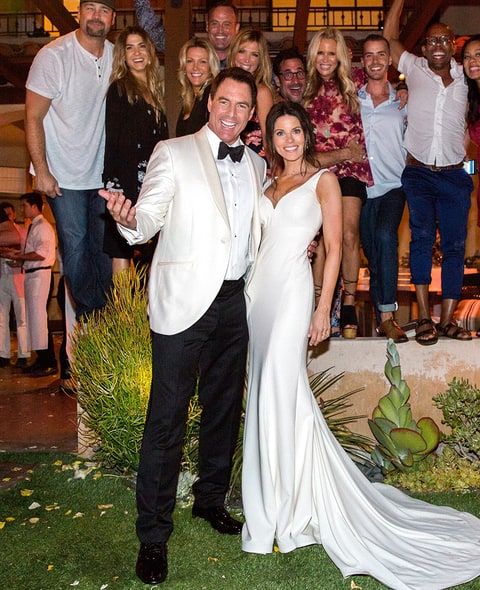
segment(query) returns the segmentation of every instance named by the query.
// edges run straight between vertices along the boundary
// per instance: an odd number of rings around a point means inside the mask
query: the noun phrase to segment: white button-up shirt
[[[225,280],[236,280],[244,276],[250,262],[249,257],[249,243],[254,201],[253,185],[249,166],[245,154],[240,162],[233,162],[229,156],[222,160],[217,159],[219,145],[221,140],[207,127],[207,137],[212,150],[223,191],[229,222],[231,234],[231,246],[229,260]],[[243,144],[239,139],[234,146]]]
[[[459,164],[465,157],[464,137],[465,133],[465,120],[467,101],[467,86],[464,79],[463,69],[452,58],[450,72],[453,79],[452,83],[445,88],[441,77],[431,70],[425,58],[416,56],[405,51],[400,58],[398,68],[406,77],[409,90],[408,109],[408,127],[406,132],[404,145],[409,153],[424,164],[440,166]]]
[[[402,147],[407,118],[407,108],[399,109],[399,101],[395,100],[396,92],[388,82],[389,98],[375,107],[365,84],[358,92],[361,110],[361,115],[365,136],[367,153],[375,185],[367,188],[367,198],[375,198],[383,195],[393,189],[402,187],[401,177],[405,164],[406,150]]]
[[[56,246],[55,234],[53,229],[49,222],[44,218],[41,213],[34,218],[28,231],[25,246],[25,254],[34,252],[44,257],[42,260],[26,260],[23,265],[24,269],[31,269],[54,265],[56,256],[55,248]]]

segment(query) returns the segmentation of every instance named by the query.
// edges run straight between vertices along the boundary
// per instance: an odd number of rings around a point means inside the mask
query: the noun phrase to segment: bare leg
[[[415,285],[416,297],[418,306],[419,316],[419,320],[424,319],[429,319],[431,318],[429,302],[429,285]]]
[[[415,339],[420,344],[426,346],[434,344],[438,341],[438,334],[431,320],[431,317],[429,303],[429,285],[415,285],[416,295],[419,313],[419,317],[415,331],[416,333]]]
[[[389,319],[394,319],[394,317],[393,312],[381,312],[380,314],[381,318],[381,322],[383,322]]]
[[[341,266],[343,283],[344,290],[343,295],[343,312],[341,315],[341,323],[342,335],[346,338],[355,338],[357,334],[358,324],[354,307],[358,278],[360,259],[360,238],[359,225],[362,202],[360,198],[349,196],[342,198],[343,208],[343,249]]]
[[[116,274],[124,270],[128,270],[130,266],[130,259],[120,258],[112,258],[112,270],[113,274]]]
[[[343,197],[343,251],[341,267],[345,289],[344,294],[344,304],[349,305],[354,305],[357,286],[360,261],[360,245],[359,224],[362,201],[356,197]]]
[[[440,323],[443,325],[451,321],[452,321],[452,317],[457,305],[457,300],[453,299],[445,299],[442,301],[441,312]]]
[[[471,340],[471,335],[469,331],[459,326],[454,322],[452,320],[453,314],[456,308],[457,300],[453,299],[444,299],[442,303],[440,323],[438,327],[438,330],[441,335],[458,340]]]

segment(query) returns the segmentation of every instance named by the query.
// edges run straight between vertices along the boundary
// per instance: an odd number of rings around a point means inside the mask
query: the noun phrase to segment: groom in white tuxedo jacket
[[[239,534],[242,526],[225,511],[224,502],[230,479],[232,455],[236,444],[241,411],[248,336],[245,310],[244,277],[256,254],[260,239],[258,201],[265,175],[265,162],[244,146],[239,137],[253,113],[256,97],[255,80],[249,73],[238,67],[222,71],[212,83],[209,101],[209,123],[196,134],[158,143],[152,155],[136,207],[123,195],[100,191],[121,232],[131,244],[145,242],[161,231],[152,264],[149,285],[149,315],[152,332],[152,383],[137,480],[137,534],[141,542],[136,571],[142,581],[153,584],[162,582],[167,576],[167,541],[173,529],[172,519],[189,401],[199,378],[198,392],[202,410],[199,446],[199,477],[193,488],[195,499],[192,515],[202,517],[221,533]]]

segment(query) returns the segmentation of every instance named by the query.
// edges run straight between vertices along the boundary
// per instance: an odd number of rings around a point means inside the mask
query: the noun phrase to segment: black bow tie
[[[219,145],[218,156],[219,160],[225,159],[228,154],[233,162],[240,162],[243,156],[245,145],[240,145],[233,147],[226,144],[225,142],[221,141]]]

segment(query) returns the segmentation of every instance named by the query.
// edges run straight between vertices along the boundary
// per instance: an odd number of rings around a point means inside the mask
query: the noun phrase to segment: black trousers
[[[202,407],[199,443],[199,478],[194,485],[195,503],[201,507],[223,506],[231,475],[231,462],[237,439],[241,412],[248,338],[244,295],[243,291],[244,283],[242,279],[237,281],[225,281],[219,293],[205,314],[193,325],[179,334],[163,335],[152,332],[152,384],[141,451],[137,482],[137,535],[142,543],[166,542],[173,529],[172,513],[174,508],[189,401],[199,377],[199,400]]]

